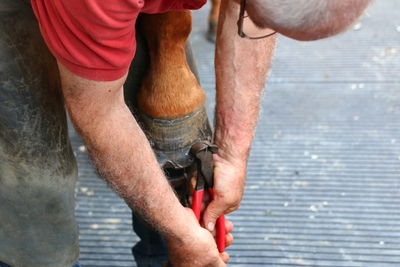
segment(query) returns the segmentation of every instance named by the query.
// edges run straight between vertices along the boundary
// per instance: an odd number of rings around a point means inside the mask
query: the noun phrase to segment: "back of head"
[[[319,39],[334,35],[343,31],[355,21],[363,12],[372,0],[251,0],[247,2],[246,8],[249,16],[258,27],[265,28],[271,28],[291,38],[302,40],[312,40]]]

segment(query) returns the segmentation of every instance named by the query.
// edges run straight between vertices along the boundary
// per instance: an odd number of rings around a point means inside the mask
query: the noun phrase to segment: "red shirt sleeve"
[[[145,4],[141,12],[146,13],[160,13],[165,12],[169,10],[185,10],[189,9],[192,10],[201,8],[206,2],[208,0],[145,0]]]
[[[31,0],[32,6],[39,23],[43,37],[49,48],[58,61],[75,74],[88,79],[102,81],[109,81],[118,79],[126,73],[132,60],[136,49],[135,34],[135,23],[139,12],[158,13],[173,9],[193,9],[201,7],[206,0],[144,0],[115,0],[111,1],[99,0]]]

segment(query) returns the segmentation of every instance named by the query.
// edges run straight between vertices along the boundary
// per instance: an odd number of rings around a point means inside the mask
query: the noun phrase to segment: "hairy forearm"
[[[221,147],[221,153],[226,153],[228,158],[246,159],[251,145],[260,108],[259,104],[267,72],[269,68],[272,55],[275,44],[275,37],[258,40],[251,40],[240,38],[237,33],[237,19],[239,11],[239,5],[232,1],[226,0],[222,2],[217,38],[216,61],[215,60],[216,72],[217,92],[216,115],[216,125],[215,142]]]
[[[97,168],[102,175],[122,197],[126,200],[130,207],[137,211],[146,219],[158,229],[166,234],[171,234],[176,230],[176,226],[171,223],[179,223],[179,218],[183,218],[183,209],[160,169],[153,153],[146,138],[135,121],[130,112],[126,106],[119,105],[111,110],[101,118],[97,118],[93,124],[87,124],[84,126],[85,130],[81,131],[86,142],[92,158]]]
[[[62,68],[63,90],[69,112],[76,128],[82,136],[87,146],[91,156],[99,171],[109,184],[123,197],[130,207],[137,211],[151,224],[168,238],[179,238],[183,236],[176,231],[185,231],[186,223],[186,213],[172,190],[158,165],[149,143],[124,102],[121,88],[112,87],[102,88],[103,84],[99,83],[93,85],[77,78],[70,79],[71,74],[66,70]]]
[[[216,87],[217,91],[215,116],[216,120],[214,141],[219,147],[218,153],[214,155],[214,198],[207,207],[203,215],[203,221],[209,230],[213,229],[217,218],[222,214],[230,213],[238,208],[243,195],[248,155],[254,134],[260,107],[260,100],[275,43],[275,37],[267,39],[253,40],[244,39],[238,36],[237,20],[239,12],[239,4],[233,0],[222,0],[217,32],[215,65],[216,73]],[[247,31],[251,25],[246,25],[246,34],[253,35],[266,33],[258,31]]]

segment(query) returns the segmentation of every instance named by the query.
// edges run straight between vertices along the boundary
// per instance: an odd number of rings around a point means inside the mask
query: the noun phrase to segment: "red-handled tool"
[[[213,184],[214,186],[213,167],[213,159],[212,154],[217,153],[218,149],[215,145],[213,145],[206,141],[202,141],[194,144],[191,149],[190,153],[195,159],[197,167],[197,178],[195,190],[193,194],[192,205],[192,209],[197,219],[200,221],[200,216],[202,205],[204,190],[208,190],[211,202],[214,196]],[[217,219],[216,226],[216,239],[217,245],[219,252],[223,252],[225,248],[225,218],[223,214]]]

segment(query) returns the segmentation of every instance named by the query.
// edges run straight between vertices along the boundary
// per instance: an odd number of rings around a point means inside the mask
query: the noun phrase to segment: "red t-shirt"
[[[55,57],[72,72],[85,78],[101,81],[111,81],[122,77],[127,71],[135,53],[136,48],[135,33],[135,23],[139,13],[160,13],[170,10],[197,9],[204,5],[206,0],[90,0],[31,0],[32,6],[39,23],[43,37]]]

